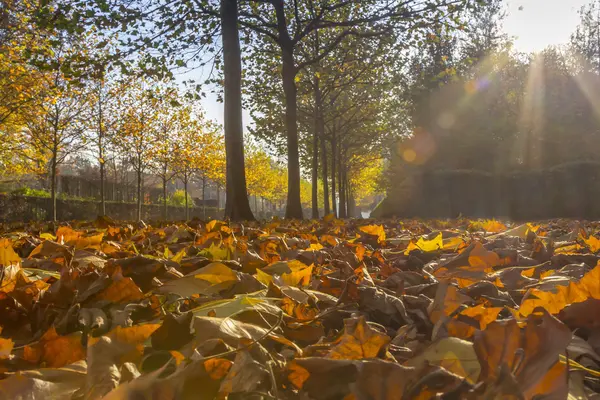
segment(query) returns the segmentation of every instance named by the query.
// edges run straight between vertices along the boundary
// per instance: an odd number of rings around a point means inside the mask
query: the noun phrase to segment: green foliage
[[[180,189],[171,194],[167,196],[167,204],[172,206],[185,207],[185,191]],[[194,207],[195,205],[193,198],[188,194],[188,207]],[[162,195],[159,200],[161,204],[163,200]]]
[[[50,198],[51,195],[49,191],[45,189],[36,189],[28,187],[20,187],[20,188],[13,190],[11,193],[15,195],[32,197],[49,198]]]

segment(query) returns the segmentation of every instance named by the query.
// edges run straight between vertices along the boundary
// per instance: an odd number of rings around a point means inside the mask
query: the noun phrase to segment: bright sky
[[[578,12],[583,5],[588,4],[591,0],[507,0],[508,8],[508,14],[504,24],[504,29],[506,33],[515,38],[515,46],[516,50],[525,52],[538,51],[549,45],[563,44],[568,42],[571,34],[575,29],[579,22]]]

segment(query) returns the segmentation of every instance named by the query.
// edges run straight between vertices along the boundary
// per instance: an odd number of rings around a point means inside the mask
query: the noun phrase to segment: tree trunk
[[[103,148],[104,148],[103,137],[103,123],[102,104],[101,97],[99,97],[99,107],[98,144],[99,155],[100,171],[100,213],[102,217],[106,214],[105,197],[105,164]]]
[[[206,198],[205,194],[206,182],[206,178],[204,175],[202,178],[202,192],[203,210],[203,219],[206,220]]]
[[[138,163],[137,178],[137,220],[140,221],[142,220],[142,171],[140,166]]]
[[[217,212],[219,211],[221,207],[220,194],[220,186],[217,182],[216,186],[216,190],[217,204]]]
[[[257,201],[257,197],[258,196],[254,195],[254,210],[255,214],[258,214],[259,210],[258,211]]]
[[[242,109],[241,75],[242,71],[238,24],[238,0],[221,0],[221,22],[224,71],[224,130],[226,154],[226,196],[225,217],[235,220],[255,220],[251,211],[247,194],[244,159]]]
[[[312,175],[311,179],[312,187],[312,219],[319,219],[318,198],[318,138],[316,126],[316,115],[315,117],[315,128],[313,134],[313,143],[312,166]]]
[[[318,198],[318,166],[319,144],[319,138],[322,133],[320,121],[322,121],[320,118],[321,113],[322,101],[320,90],[320,79],[316,72],[314,78],[314,97],[315,101],[314,114],[313,148],[312,169],[312,219],[319,219]],[[319,31],[315,29],[315,54],[318,54],[319,50]]]
[[[332,158],[331,165],[332,169],[331,170],[331,186],[332,208],[333,215],[337,215],[336,194],[336,148],[337,148],[335,132],[335,125],[332,130],[331,151]]]
[[[338,170],[339,204],[339,218],[347,218],[346,205],[346,200],[344,183],[343,178],[343,170],[341,150],[341,143],[338,147]]]
[[[101,200],[100,207],[100,212],[101,216],[102,216],[106,215],[105,194],[105,167],[104,162],[100,162],[100,196]]]
[[[168,212],[167,193],[167,180],[165,176],[164,175],[162,179],[163,183],[163,216],[165,221],[169,220],[168,219]]]
[[[348,199],[348,213],[350,217],[361,217],[358,213],[356,208],[356,204],[353,193],[349,184],[347,185],[348,189],[348,195],[347,193]]]
[[[285,101],[285,125],[287,137],[288,181],[288,188],[286,210],[285,217],[289,219],[302,219],[303,215],[300,194],[300,175],[299,152],[297,121],[297,90],[295,82],[297,71],[294,58],[294,44],[287,29],[287,24],[283,0],[275,0],[271,2],[275,9],[279,39],[279,44],[282,54],[282,78]]]
[[[185,205],[185,220],[188,221],[189,219],[188,197],[188,179],[189,178],[185,177],[184,181],[184,185]]]
[[[57,222],[57,213],[56,188],[57,162],[56,158],[57,156],[56,151],[52,158],[51,163],[51,217],[53,222]]]
[[[321,165],[323,187],[324,213],[326,215],[330,214],[329,192],[328,173],[328,161],[326,147],[326,140],[323,134],[321,137],[321,156],[322,160]]]
[[[297,125],[297,91],[295,81],[296,74],[293,55],[293,48],[283,50],[283,82],[285,97],[286,109],[285,122],[287,134],[288,177],[288,188],[286,210],[285,218],[292,219],[302,219],[303,217],[300,195],[300,175],[299,152]]]

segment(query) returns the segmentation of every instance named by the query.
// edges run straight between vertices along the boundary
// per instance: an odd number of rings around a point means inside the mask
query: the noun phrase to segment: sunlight
[[[515,144],[516,148],[517,159],[520,163],[524,163],[530,167],[539,167],[541,150],[541,143],[544,127],[544,98],[545,94],[544,79],[544,59],[542,54],[537,54],[530,64],[521,113],[519,123],[519,129],[521,134]]]
[[[590,104],[596,116],[600,117],[600,93],[598,90],[597,84],[592,77],[597,79],[597,75],[590,75],[585,72],[571,71],[571,74],[575,82],[582,93]],[[575,65],[582,65],[585,71],[591,71],[593,67],[591,66],[589,62],[579,55],[573,55],[576,59]]]
[[[477,97],[477,95],[488,89],[501,69],[508,63],[509,57],[503,53],[501,54],[491,54],[487,56],[480,62],[472,68],[476,76],[463,85],[463,95],[455,105],[453,109],[443,112],[438,116],[437,123],[441,128],[447,130],[453,128],[458,118],[465,112],[467,108]]]

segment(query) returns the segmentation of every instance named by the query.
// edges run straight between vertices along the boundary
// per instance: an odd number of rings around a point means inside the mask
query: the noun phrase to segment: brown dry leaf
[[[594,253],[600,251],[600,239],[594,236],[590,236],[590,237],[586,239],[584,238],[582,239],[590,251]]]
[[[405,362],[405,366],[418,367],[426,363],[439,366],[461,377],[466,379],[471,383],[476,383],[479,377],[481,370],[480,364],[471,342],[452,337],[438,340],[427,347],[423,352]]]
[[[0,238],[0,266],[9,266],[13,264],[17,264],[21,262],[21,258],[15,252],[12,246],[12,241],[7,238]]]
[[[380,352],[390,341],[390,337],[383,333],[377,331],[369,326],[363,316],[356,318],[349,318],[344,320],[344,331],[339,342],[336,346],[332,348],[327,357],[334,359],[346,359],[351,360],[369,358],[375,358]]]
[[[301,321],[309,321],[314,320],[318,313],[318,310],[305,303],[301,303],[296,301],[289,297],[282,298],[281,307],[287,315],[291,316]]]
[[[62,226],[57,229],[56,234],[57,241],[62,244],[66,244],[70,242],[73,242],[80,238],[83,234],[83,233],[75,230],[67,226]]]
[[[523,392],[527,393],[531,391],[547,395],[562,390],[562,386],[553,384],[547,375],[556,376],[561,370],[555,366],[571,339],[571,332],[566,326],[542,309],[540,309],[528,317],[524,328],[520,328],[516,320],[497,321],[489,324],[485,330],[475,333],[474,346],[475,351],[481,364],[481,381],[498,379],[499,366],[505,365],[514,373],[517,382]],[[566,377],[563,384],[566,385]]]
[[[213,262],[202,268],[194,272],[194,278],[208,282],[212,284],[217,284],[230,281],[234,281],[238,280],[236,272],[222,263],[217,262]]]
[[[489,324],[497,319],[498,315],[503,309],[502,307],[487,307],[482,304],[478,304],[477,306],[471,307],[464,310],[460,312],[460,314],[474,319],[479,322],[479,329],[484,330],[487,326]]]
[[[497,253],[485,249],[480,241],[476,241],[464,249],[454,258],[443,264],[434,272],[434,276],[440,279],[460,278],[479,279],[484,279],[489,274],[494,272],[493,268],[504,263]]]
[[[260,282],[267,286],[273,282],[273,277],[276,275],[280,277],[283,284],[290,286],[307,286],[309,285],[313,270],[313,265],[308,266],[305,264],[297,260],[293,260],[286,262],[277,262],[261,269],[256,269],[256,279]]]
[[[259,385],[268,380],[269,373],[266,367],[252,358],[249,351],[245,350],[237,352],[233,365],[222,362],[217,367],[215,376],[220,377],[224,369],[228,371],[220,386],[219,393],[222,397],[234,393],[245,393],[252,392],[258,389]],[[211,367],[215,367],[214,363]]]
[[[36,370],[21,371],[16,373],[9,374],[8,378],[0,380],[0,398],[5,399],[70,399],[75,392],[81,388],[84,384],[86,376],[86,364],[83,360],[76,363],[59,368],[43,368]]]
[[[225,377],[228,373],[233,363],[229,360],[221,358],[215,358],[204,361],[204,366],[211,379],[215,380],[219,380]]]
[[[10,356],[14,346],[14,342],[10,339],[0,338],[0,360],[5,359],[6,359]]]
[[[81,343],[81,333],[78,332],[63,336],[58,335],[55,328],[51,327],[41,338],[38,342],[25,346],[23,358],[28,361],[35,364],[39,363],[43,363],[47,366],[53,368],[59,368],[85,358],[85,350]]]
[[[99,250],[102,246],[103,237],[105,236],[102,232],[95,235],[89,236],[81,236],[74,240],[66,241],[66,243],[73,246],[77,249],[95,249]]]
[[[131,278],[128,277],[115,280],[108,287],[95,296],[95,300],[103,300],[110,301],[114,303],[131,302],[141,300],[144,296],[141,290],[134,282]]]
[[[359,227],[359,230],[364,233],[377,237],[378,242],[381,243],[385,241],[386,239],[386,235],[384,227],[381,225],[366,225],[368,226],[363,226]]]
[[[457,287],[445,282],[441,282],[438,286],[433,303],[432,302],[429,308],[429,315],[430,319],[435,325],[442,317],[451,315],[454,312],[465,303],[472,301],[471,298],[461,293]]]
[[[128,327],[123,327],[119,326],[105,335],[114,341],[121,343],[136,345],[144,342],[151,336],[154,331],[160,327],[160,324],[148,323],[150,324],[145,324]],[[88,346],[93,344],[100,339],[98,338],[90,338],[88,342]]]
[[[557,314],[563,309],[570,304],[582,302],[590,298],[600,299],[600,264],[584,275],[584,276],[578,283],[570,282],[568,286],[556,286],[556,291],[552,292],[540,290],[535,288],[530,290],[525,297],[519,308],[519,314],[524,317],[532,313],[535,308],[542,307],[552,314]]]

